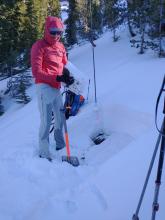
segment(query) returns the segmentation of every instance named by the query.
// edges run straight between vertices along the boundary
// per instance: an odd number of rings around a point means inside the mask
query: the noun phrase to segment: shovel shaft
[[[65,133],[65,137],[66,145],[67,156],[70,157],[70,153],[69,140],[68,133]]]
[[[64,124],[65,138],[66,145],[66,149],[67,157],[71,158],[70,157],[70,152],[69,139],[67,127],[65,115],[63,110],[63,118],[64,122],[63,120]]]
[[[66,120],[65,116],[65,112],[64,109],[61,109],[61,110],[63,113],[63,121],[64,125],[65,137],[66,150],[67,156],[63,156],[62,159],[62,161],[65,161],[71,164],[76,167],[77,166],[79,166],[79,161],[77,157],[74,157],[70,155],[70,152],[69,139],[68,133]]]

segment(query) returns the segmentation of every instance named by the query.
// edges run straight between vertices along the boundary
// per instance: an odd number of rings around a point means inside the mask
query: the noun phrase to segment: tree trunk
[[[159,28],[159,57],[164,57],[165,56],[165,52],[163,51],[162,44],[162,20],[163,8],[163,4],[162,0],[160,0],[160,11],[158,12],[160,12],[159,16],[160,14]]]
[[[136,35],[133,31],[133,29],[131,25],[130,16],[128,11],[127,17],[128,25],[128,26],[131,37],[135,37]]]
[[[144,23],[142,24],[141,22],[142,27],[141,40],[140,51],[139,52],[140,54],[144,54],[144,40],[145,28],[145,24]]]

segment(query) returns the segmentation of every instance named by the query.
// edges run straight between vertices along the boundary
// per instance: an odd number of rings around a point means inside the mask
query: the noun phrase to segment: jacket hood
[[[54,17],[50,16],[46,18],[45,27],[44,35],[44,39],[50,44],[52,45],[56,43],[56,42],[60,40],[60,36],[58,35],[54,37],[55,36],[51,36],[50,31],[51,28],[55,29],[59,29],[58,30],[63,32],[64,31],[64,27],[62,22],[60,18],[56,17]]]

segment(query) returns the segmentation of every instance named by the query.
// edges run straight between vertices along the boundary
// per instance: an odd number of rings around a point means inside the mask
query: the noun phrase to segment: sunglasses
[[[63,32],[61,31],[50,31],[50,34],[55,36],[56,35],[60,35],[61,36]]]

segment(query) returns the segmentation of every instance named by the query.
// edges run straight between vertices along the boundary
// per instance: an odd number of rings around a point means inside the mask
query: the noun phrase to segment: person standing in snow
[[[52,114],[52,110],[55,118],[54,136],[56,143],[56,150],[59,150],[65,147],[65,144],[62,130],[63,128],[63,114],[60,110],[63,108],[62,97],[60,91],[61,86],[61,82],[63,82],[67,85],[71,85],[74,81],[73,77],[63,74],[63,67],[67,64],[67,60],[66,51],[64,45],[60,41],[61,36],[64,30],[63,24],[60,18],[50,16],[46,18],[44,35],[43,39],[36,41],[33,45],[31,51],[31,59],[32,73],[35,80],[37,92],[38,102],[40,114],[39,144],[39,157],[44,158],[51,160],[49,149],[49,132],[51,124]]]

